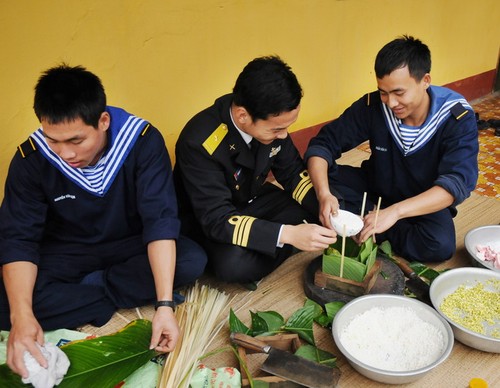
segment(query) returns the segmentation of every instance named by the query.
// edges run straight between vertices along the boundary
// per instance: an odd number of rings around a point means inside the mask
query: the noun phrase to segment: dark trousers
[[[259,280],[270,273],[292,255],[294,248],[290,245],[285,244],[282,248],[277,248],[274,256],[267,255],[250,249],[227,243],[221,243],[206,239],[202,244],[207,252],[209,260],[209,268],[214,272],[216,277],[223,281],[245,283]],[[268,183],[266,188],[262,193],[243,208],[237,209],[243,214],[266,220],[283,224],[298,225],[305,220],[310,223],[318,223],[318,216],[311,214],[281,189]]]
[[[87,323],[100,326],[106,323],[117,309],[138,307],[151,303],[156,299],[155,285],[145,247],[139,236],[118,243],[87,247],[81,250],[69,247],[60,254],[49,248],[42,252],[33,298],[33,309],[36,317],[45,331],[61,328],[75,328]],[[193,283],[203,272],[207,261],[206,253],[198,244],[181,235],[177,241],[177,252],[174,289]],[[10,330],[9,307],[3,283],[0,278],[0,329]],[[93,276],[92,282],[87,280]]]
[[[421,216],[402,219],[384,233],[376,235],[377,243],[388,240],[394,252],[410,261],[431,262],[438,262],[450,259],[456,249],[455,228],[451,211],[447,208],[437,212]],[[367,199],[365,207],[365,213],[374,209],[378,201],[378,195],[370,191],[365,173],[361,168],[339,165],[336,173],[330,176],[330,185],[341,196],[339,200],[341,207],[356,214],[360,214],[364,192],[367,192]],[[392,205],[382,199],[382,208]]]

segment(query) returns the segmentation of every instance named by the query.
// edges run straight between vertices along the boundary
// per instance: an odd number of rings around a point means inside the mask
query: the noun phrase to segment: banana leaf
[[[375,263],[377,256],[377,247],[375,244],[374,247],[370,253],[366,261],[365,266],[366,264],[366,269],[365,276],[369,273]]]
[[[298,334],[300,338],[306,341],[311,345],[315,345],[315,341],[313,331],[313,325],[314,319],[317,313],[315,308],[312,304],[299,309],[295,311],[285,324],[284,329],[291,332]]]
[[[323,307],[314,301],[308,298],[306,298],[306,300],[304,304],[304,306],[313,306],[314,308],[314,322],[315,322],[324,327],[327,327],[330,323],[331,325],[331,321],[324,310]]]
[[[252,330],[248,327],[237,317],[232,308],[230,309],[229,320],[230,332],[236,332],[246,334],[251,336],[255,336]]]
[[[392,247],[389,241],[388,240],[385,240],[379,245],[379,249],[391,259],[393,259],[392,254]]]
[[[152,330],[150,321],[144,320],[137,320],[130,323],[126,327],[114,334],[93,339],[75,341],[61,347],[70,360],[70,366],[66,375],[58,387],[63,388],[68,387],[73,388],[97,386],[101,388],[113,388],[127,377],[154,357],[157,353],[149,348]],[[0,366],[0,386],[12,388],[19,387],[27,387],[22,382],[20,376],[14,374],[5,364]]]
[[[345,302],[337,301],[333,301],[335,302],[330,302],[326,303],[324,307],[325,307],[326,315],[328,318],[328,322],[326,327],[331,327],[334,318],[336,314],[345,304]]]
[[[279,313],[272,311],[265,311],[261,312],[257,312],[255,313],[251,312],[252,324],[252,331],[254,336],[263,335],[272,335],[280,331],[285,322],[283,317]]]
[[[345,247],[344,264],[342,277],[359,282],[363,281],[366,275],[371,269],[376,260],[378,246],[373,241],[371,237],[359,246],[350,238],[345,238]],[[336,276],[340,276],[341,256],[339,249],[341,250],[341,244],[339,247],[339,238],[336,243],[329,246],[324,252],[322,262],[322,270],[324,273]]]
[[[344,256],[343,278],[350,279],[358,282],[362,282],[364,278],[366,272],[366,268],[365,264],[361,263],[354,258]],[[341,256],[331,255],[323,255],[322,266],[322,272],[336,276],[340,276],[341,260]]]
[[[357,244],[350,236],[345,239],[345,249],[344,254],[346,256],[354,258],[358,256],[360,252],[360,248]],[[332,254],[340,256],[342,248],[342,238],[338,238],[336,242],[332,244],[323,252],[327,255],[331,255]]]
[[[366,264],[367,261],[370,256],[373,252],[374,248],[374,245],[372,237],[371,237],[365,241],[362,245],[358,257],[360,262]]]
[[[418,276],[426,279],[430,285],[434,279],[441,273],[446,271],[448,269],[439,270],[435,270],[417,261],[412,262],[408,264]],[[396,261],[393,257],[392,248],[389,242],[387,240],[380,244],[379,248],[391,261],[396,262]]]
[[[329,367],[336,367],[336,357],[332,354],[328,352],[311,345],[306,344],[299,347],[294,354],[314,362],[316,362]]]
[[[430,284],[433,280],[443,272],[444,272],[448,269],[440,270],[436,270],[426,266],[426,265],[416,261],[414,262],[409,263],[409,265],[415,272],[418,276],[427,279]]]

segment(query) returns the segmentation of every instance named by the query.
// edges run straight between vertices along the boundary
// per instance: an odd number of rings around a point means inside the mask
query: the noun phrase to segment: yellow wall
[[[2,132],[0,139],[0,188],[3,188],[9,162],[17,145],[36,129],[38,123],[32,111],[33,87],[42,71],[63,61],[72,65],[81,64],[101,77],[107,92],[109,104],[122,107],[149,120],[163,132],[172,157],[176,138],[185,123],[192,115],[210,104],[219,95],[230,92],[237,75],[248,61],[260,55],[278,54],[292,66],[305,91],[300,118],[291,131],[326,121],[337,115],[358,96],[374,88],[373,59],[382,45],[403,33],[411,34],[421,39],[430,46],[433,56],[433,83],[444,84],[494,69],[498,58],[500,30],[500,2],[496,0],[286,0],[22,0],[0,0],[0,45],[2,61],[0,76],[0,113]]]

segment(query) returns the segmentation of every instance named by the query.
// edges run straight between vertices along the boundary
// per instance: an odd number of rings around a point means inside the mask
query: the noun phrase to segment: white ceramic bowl
[[[500,245],[500,225],[489,225],[476,228],[471,230],[466,234],[464,243],[467,250],[472,260],[472,264],[478,267],[482,268],[486,268],[490,269],[494,271],[500,272],[500,269],[494,267],[492,261],[485,261],[481,260],[478,256],[476,247],[479,245],[492,244],[490,243],[496,242]]]
[[[375,295],[365,295],[357,298],[348,303],[339,310],[335,316],[332,327],[332,333],[336,344],[338,348],[353,368],[363,375],[375,381],[387,384],[403,384],[412,382],[419,379],[446,360],[450,354],[454,343],[454,339],[452,330],[448,322],[444,319],[431,307],[415,299],[403,296],[387,294],[379,294]],[[444,349],[439,357],[426,366],[410,371],[393,371],[376,368],[360,360],[352,355],[346,348],[342,342],[342,333],[345,328],[356,316],[369,310],[374,307],[379,307],[383,309],[391,307],[408,307],[415,311],[418,316],[424,321],[429,323],[442,332],[445,341]]]
[[[334,229],[338,235],[343,236],[344,234],[344,226],[345,228],[345,233],[346,237],[357,235],[362,229],[364,225],[363,221],[360,216],[348,211],[339,209],[335,216],[330,215],[330,220],[332,225]]]
[[[500,281],[500,273],[481,268],[466,267],[448,270],[439,275],[432,283],[430,289],[430,298],[432,303],[435,308],[451,325],[456,339],[464,344],[473,348],[487,352],[500,353],[500,339],[495,338],[472,331],[456,323],[448,317],[441,311],[440,307],[445,297],[453,293],[460,285],[467,284],[473,286],[480,282],[485,284],[485,288],[491,291],[496,291],[493,287],[486,284],[487,280],[492,279],[496,279]],[[497,324],[489,329],[500,329],[500,316]]]

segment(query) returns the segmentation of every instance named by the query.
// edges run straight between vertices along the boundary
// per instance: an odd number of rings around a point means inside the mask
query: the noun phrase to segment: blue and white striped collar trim
[[[423,147],[435,134],[443,122],[447,120],[450,115],[450,108],[458,102],[470,109],[472,109],[466,100],[456,93],[453,98],[437,102],[431,97],[431,107],[429,115],[424,123],[421,127],[412,127],[404,125],[401,120],[396,117],[390,108],[388,108],[383,102],[382,105],[385,121],[393,139],[402,153],[406,156],[413,154]]]
[[[110,135],[109,138],[111,143],[108,149],[95,166],[84,168],[72,168],[54,152],[52,150],[47,143],[41,127],[31,135],[37,144],[40,151],[45,158],[66,177],[83,189],[92,194],[100,197],[104,196],[111,186],[118,172],[147,122],[118,108],[108,107],[111,117]]]

